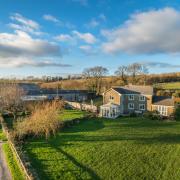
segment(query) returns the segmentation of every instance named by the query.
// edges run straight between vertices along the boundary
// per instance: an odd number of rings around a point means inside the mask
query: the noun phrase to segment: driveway
[[[8,167],[6,162],[4,153],[2,148],[3,142],[0,141],[0,180],[12,180],[12,178]]]

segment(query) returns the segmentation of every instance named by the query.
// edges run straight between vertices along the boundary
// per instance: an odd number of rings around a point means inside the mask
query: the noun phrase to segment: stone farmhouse
[[[100,108],[100,115],[101,117],[114,118],[118,117],[120,115],[124,115],[132,113],[142,114],[147,111],[152,111],[156,110],[163,116],[170,116],[174,111],[175,106],[174,99],[170,97],[159,96],[155,96],[154,94],[153,87],[151,86],[144,86],[130,85],[126,85],[128,86],[120,87],[113,87],[109,89],[103,93],[103,104]]]

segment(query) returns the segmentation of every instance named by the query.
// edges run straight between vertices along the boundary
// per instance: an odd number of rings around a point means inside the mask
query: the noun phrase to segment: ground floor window
[[[120,112],[119,109],[119,107],[118,106],[114,106],[108,105],[110,106],[105,105],[107,106],[101,106],[100,109],[101,116],[110,118],[114,118],[118,116]]]
[[[145,104],[139,104],[139,110],[145,110]]]
[[[168,107],[166,106],[157,106],[157,111],[162,115],[167,116]]]
[[[128,109],[134,109],[134,103],[129,103],[128,105]]]

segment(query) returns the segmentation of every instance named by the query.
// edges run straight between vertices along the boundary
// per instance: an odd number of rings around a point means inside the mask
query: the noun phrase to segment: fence
[[[66,104],[70,107],[81,110],[89,111],[95,113],[97,113],[98,109],[97,106],[93,105],[86,104],[82,103],[74,102],[65,101]]]
[[[6,123],[5,123],[3,118],[0,116],[0,124],[1,122],[3,132],[6,136],[11,149],[19,163],[20,167],[21,165],[21,169],[22,169],[27,180],[32,180],[35,178],[31,176],[33,175],[31,174],[35,174],[33,173],[28,171],[21,158],[19,155],[17,150],[15,146],[11,140],[10,137]],[[36,179],[38,179],[37,176]]]

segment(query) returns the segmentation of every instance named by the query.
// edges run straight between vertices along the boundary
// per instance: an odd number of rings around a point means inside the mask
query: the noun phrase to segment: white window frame
[[[145,110],[146,106],[145,108],[145,104],[139,104],[139,110]],[[141,106],[144,106],[144,109],[141,108]]]
[[[161,115],[167,116],[168,112],[168,107],[167,106],[159,105],[158,104],[157,110],[160,114]]]
[[[146,96],[140,95],[139,97],[139,101],[145,101],[146,98],[144,97]]]
[[[134,100],[134,94],[129,94],[128,96],[128,100]]]
[[[134,109],[134,103],[128,103],[128,109]],[[133,105],[133,108],[129,106],[132,105]]]

